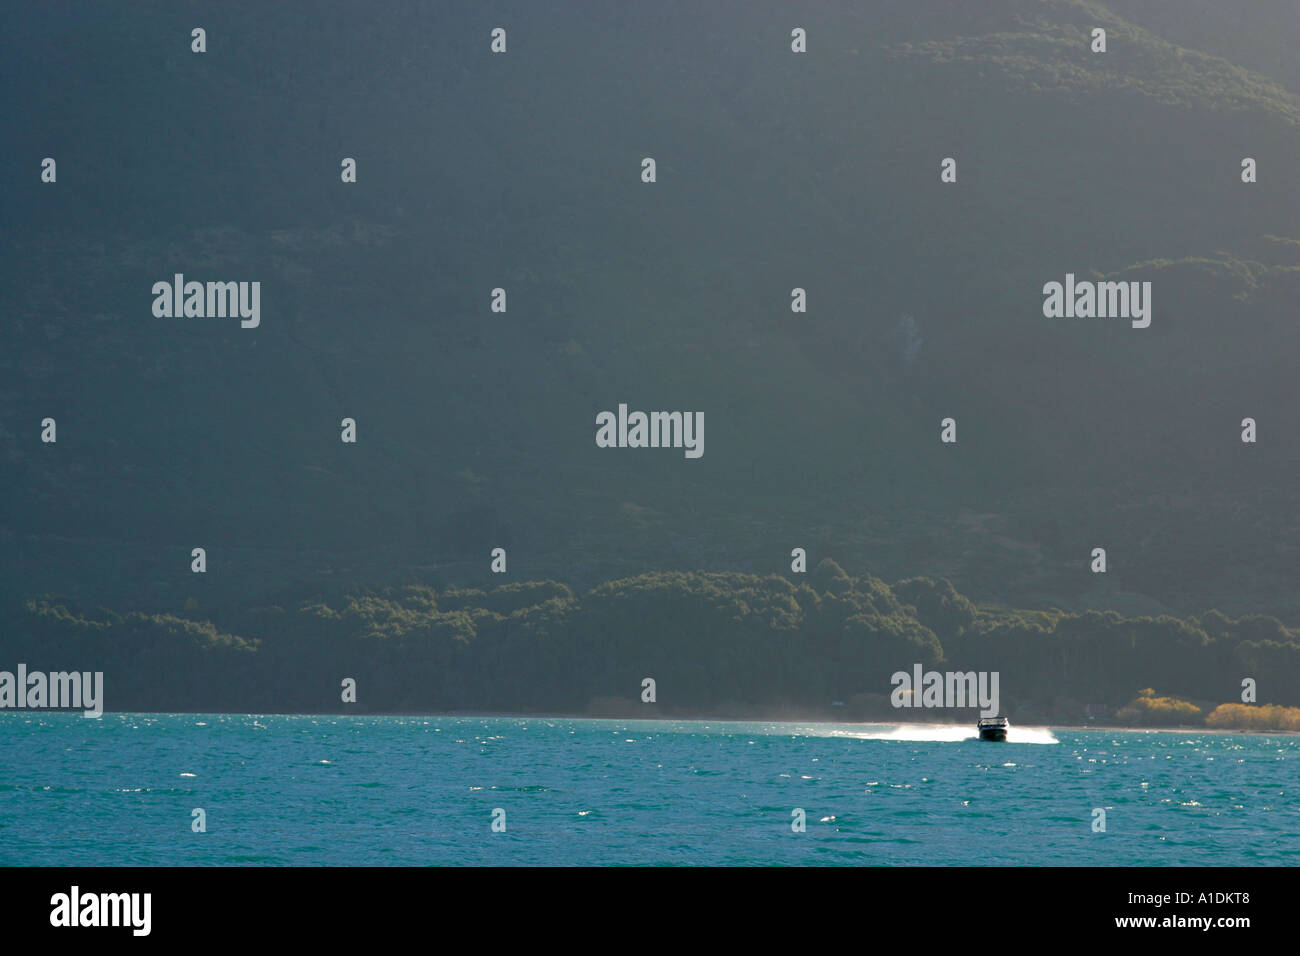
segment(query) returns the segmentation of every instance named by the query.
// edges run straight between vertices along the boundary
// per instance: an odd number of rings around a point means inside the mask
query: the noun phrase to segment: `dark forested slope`
[[[1060,2],[824,4],[796,15],[785,4],[508,4],[128,5],[109,18],[94,4],[34,7],[11,16],[4,32],[4,348],[0,352],[0,558],[8,607],[44,593],[127,611],[237,614],[283,589],[348,583],[490,587],[489,550],[507,548],[510,580],[554,578],[579,588],[657,570],[786,573],[793,546],[892,578],[942,575],[976,599],[1024,607],[1188,616],[1212,608],[1298,620],[1296,295],[1300,288],[1300,190],[1293,185],[1300,124],[1286,5],[1228,21],[1216,5]],[[1068,274],[1152,281],[1153,323],[1043,318],[1041,287]],[[596,448],[594,416],[625,401],[631,408],[704,411],[706,453]],[[199,280],[260,280],[262,323],[153,317],[151,285],[178,272]],[[491,27],[508,28],[509,53],[488,53]],[[808,29],[809,53],[790,53],[791,27]],[[58,184],[38,181],[44,156],[58,158]],[[358,183],[340,183],[342,157],[358,159]],[[1106,54],[1088,51],[1093,26],[1109,31]],[[193,26],[208,30],[208,53],[189,52]],[[190,573],[191,548],[207,548],[207,574]],[[1089,553],[1107,548],[1108,573],[1090,574]],[[945,416],[958,419],[958,443],[938,441]],[[658,183],[639,182],[644,156],[658,160]],[[958,182],[939,182],[942,158],[957,158]],[[40,443],[43,418],[58,420],[58,444]],[[1245,416],[1258,419],[1259,442],[1239,441]],[[342,418],[358,422],[357,444],[339,442]],[[792,288],[807,289],[808,313],[790,312]],[[1258,160],[1258,183],[1239,180],[1245,156]],[[489,311],[494,287],[508,290],[508,312]]]

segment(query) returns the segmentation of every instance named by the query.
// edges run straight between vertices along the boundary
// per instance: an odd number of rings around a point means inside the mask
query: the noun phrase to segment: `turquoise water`
[[[1300,864],[1300,737],[1016,729],[1005,745],[970,740],[968,728],[704,721],[643,721],[543,718],[389,717],[109,714],[96,721],[68,713],[0,713],[0,863],[9,865],[262,864],[323,865],[537,864],[1154,865]],[[208,832],[191,832],[192,809],[204,808]],[[794,808],[806,811],[806,833],[791,832]],[[1094,807],[1106,810],[1106,832],[1092,832]],[[493,808],[505,810],[505,832],[492,832]]]

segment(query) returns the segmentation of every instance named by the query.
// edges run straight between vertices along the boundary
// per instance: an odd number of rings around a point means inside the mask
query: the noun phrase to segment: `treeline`
[[[854,577],[825,559],[800,580],[729,573],[650,573],[606,583],[580,594],[559,582],[512,583],[485,590],[414,585],[315,595],[275,605],[242,608],[200,621],[174,615],[75,610],[49,597],[27,602],[0,635],[0,669],[104,671],[108,710],[588,712],[595,701],[625,702],[629,712],[650,714],[833,714],[845,717],[883,716],[894,672],[913,668],[999,672],[1002,709],[1015,718],[1064,721],[1113,713],[1147,687],[1168,695],[1221,702],[1240,700],[1243,678],[1255,679],[1261,702],[1300,705],[1300,635],[1269,616],[1232,620],[1214,610],[1197,618],[1123,617],[1113,612],[1022,611],[977,607],[945,580],[913,578],[890,585],[870,575]],[[356,680],[357,702],[341,702],[343,679]],[[645,677],[655,680],[655,705],[640,701]]]
[[[1115,719],[1119,724],[1146,727],[1177,727],[1200,726],[1228,730],[1277,731],[1300,732],[1300,707],[1290,707],[1272,704],[1225,703],[1201,707],[1192,702],[1174,697],[1157,697],[1152,687],[1139,691],[1138,697],[1115,713]]]
[[[1205,717],[1205,725],[1214,728],[1226,729],[1281,730],[1292,732],[1300,732],[1300,708],[1271,705],[1256,706],[1241,704],[1221,704]]]

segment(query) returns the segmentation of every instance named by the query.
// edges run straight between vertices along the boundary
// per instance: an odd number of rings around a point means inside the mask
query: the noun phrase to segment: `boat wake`
[[[833,735],[868,740],[882,740],[932,742],[956,742],[968,740],[978,740],[978,732],[968,725],[945,725],[912,724],[857,731],[836,731]],[[1049,729],[1041,728],[1027,728],[1013,725],[1008,732],[1006,743],[1043,744],[1055,744],[1059,742]]]

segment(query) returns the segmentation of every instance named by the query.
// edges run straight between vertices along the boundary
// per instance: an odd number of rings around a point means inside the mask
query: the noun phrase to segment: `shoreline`
[[[656,722],[815,724],[870,727],[966,727],[969,721],[919,721],[834,719],[823,716],[731,716],[666,714],[653,716],[638,716],[615,714],[456,711],[361,711],[355,712],[323,711],[274,712],[220,711],[106,710],[101,716],[170,716],[309,717],[396,717],[484,719],[585,720]],[[1012,723],[1015,728],[1028,730],[1107,731],[1130,733],[1192,733],[1221,735],[1300,736],[1300,731],[1244,728],[1213,728],[1191,725],[1148,727],[1094,723]],[[83,716],[81,711],[0,707],[0,714],[20,712]]]

